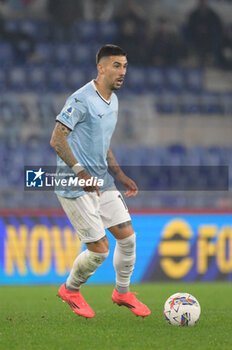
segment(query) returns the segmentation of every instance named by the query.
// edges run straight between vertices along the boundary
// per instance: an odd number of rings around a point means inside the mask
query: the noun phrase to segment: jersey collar
[[[109,105],[110,105],[111,101],[111,99],[108,101],[101,95],[97,89],[97,88],[94,82],[94,78],[91,82],[91,83],[99,97],[106,103]]]

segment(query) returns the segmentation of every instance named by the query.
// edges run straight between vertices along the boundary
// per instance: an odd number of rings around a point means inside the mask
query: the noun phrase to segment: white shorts
[[[68,198],[57,195],[61,205],[82,242],[87,243],[96,242],[105,236],[105,229],[119,224],[131,220],[131,218],[124,200],[121,194],[115,186],[103,192],[99,198],[96,192],[90,192],[76,198]]]

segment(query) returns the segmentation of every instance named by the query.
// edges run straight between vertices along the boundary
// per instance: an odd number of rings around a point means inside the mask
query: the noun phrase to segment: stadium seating
[[[34,91],[37,92],[41,91],[45,91],[47,90],[48,82],[47,75],[48,71],[48,67],[44,65],[42,66],[37,65],[37,66],[32,65],[28,65],[27,68],[27,85],[30,91]]]
[[[217,196],[219,192],[215,190],[220,186],[226,186],[226,176],[222,176],[222,169],[220,165],[232,165],[231,148],[220,148],[216,146],[208,148],[187,148],[183,145],[173,145],[169,147],[156,147],[152,148],[144,147],[118,147],[112,150],[119,163],[129,176],[131,176],[138,184],[141,191],[147,192],[147,196],[143,197],[137,197],[129,204],[133,207],[150,205],[162,207],[180,206],[216,206],[219,200]],[[39,193],[27,192],[22,191],[24,184],[24,165],[31,166],[37,166],[51,165],[55,166],[56,162],[56,157],[54,152],[47,142],[42,143],[37,140],[22,144],[15,144],[9,145],[9,141],[0,144],[0,159],[1,167],[0,190],[2,194],[1,201],[1,205],[7,208],[23,206],[26,207],[55,207],[58,205],[57,200],[53,193],[44,191]],[[211,197],[205,195],[199,197],[199,189],[203,190],[205,194],[210,193]],[[195,196],[189,196],[189,188],[193,191],[197,190]],[[174,194],[179,190],[186,190],[177,196]],[[229,183],[232,187],[232,177],[230,173]],[[212,202],[212,196],[216,197]],[[200,168],[199,165],[206,165]],[[223,170],[224,175],[227,170]],[[157,192],[150,192],[154,190]]]
[[[179,102],[179,113],[182,114],[196,114],[201,112],[200,95],[201,97],[200,93],[192,92],[192,93],[187,91],[187,92],[182,93]]]
[[[0,61],[2,69],[0,71],[0,91],[18,91],[33,92],[44,91],[67,92],[82,85],[92,77],[92,73],[95,69],[95,53],[102,43],[113,37],[117,34],[117,28],[115,22],[77,22],[73,28],[75,40],[68,42],[51,40],[53,27],[51,23],[44,21],[28,20],[7,20],[7,28],[12,31],[18,31],[30,34],[35,41],[36,52],[41,59],[36,63],[27,62],[23,64],[17,60],[16,54],[11,44],[3,41],[0,45]],[[124,88],[126,92],[130,92],[134,94],[151,93],[158,96],[156,107],[159,113],[168,113],[191,114],[195,113],[224,115],[232,113],[232,95],[229,91],[225,93],[209,92],[203,88],[203,70],[198,68],[182,68],[136,67],[130,66]]]
[[[201,69],[199,68],[188,68],[187,70],[186,68],[184,72],[185,76],[185,81],[186,87],[189,92],[198,93],[202,91],[203,87],[203,73]]]
[[[179,68],[167,68],[165,71],[166,85],[168,90],[176,92],[182,92],[185,88],[185,84],[183,71]]]
[[[146,78],[147,84],[148,89],[155,92],[155,93],[159,93],[163,91],[165,87],[164,78],[163,69],[157,68],[148,68],[147,70],[147,74]]]
[[[1,51],[0,59],[0,63],[2,68],[6,68],[4,67],[8,65],[13,62],[14,56],[14,52],[12,46],[7,42],[1,42],[0,45],[0,53]]]
[[[12,31],[19,31],[29,34],[35,41],[36,51],[41,59],[36,62],[29,61],[24,63],[18,61],[15,51],[10,43],[0,42],[0,85],[2,113],[0,124],[0,160],[1,168],[0,191],[13,191],[13,200],[7,196],[3,199],[3,206],[17,206],[27,201],[28,194],[21,191],[23,184],[23,165],[47,165],[56,163],[56,157],[48,142],[51,128],[54,123],[56,111],[49,98],[50,93],[63,93],[68,94],[80,87],[96,75],[95,54],[98,48],[104,43],[115,37],[117,33],[117,28],[114,22],[101,23],[87,22],[76,23],[73,29],[71,42],[56,40],[59,36],[52,24],[45,21],[27,20],[9,20],[6,27]],[[200,147],[186,147],[182,144],[175,144],[167,147],[127,146],[118,146],[113,150],[116,158],[120,164],[129,167],[129,171],[136,172],[137,176],[141,176],[141,166],[147,166],[146,171],[147,176],[144,180],[144,186],[155,186],[157,191],[172,186],[179,188],[193,182],[198,186],[203,186],[210,191],[215,185],[214,180],[219,177],[218,168],[201,168],[197,166],[204,165],[213,166],[232,165],[232,147],[224,147],[212,146],[208,148]],[[127,94],[138,95],[143,93],[154,97],[154,103],[158,114],[202,114],[223,116],[232,114],[232,91],[222,92],[208,92],[203,85],[204,71],[199,68],[154,67],[154,66],[141,67],[129,65],[128,72],[123,91]],[[23,133],[23,126],[27,125],[28,112],[16,104],[13,97],[15,93],[39,93],[45,104],[41,104],[39,117],[29,136]],[[30,202],[36,207],[46,204],[45,198],[49,197],[49,205],[57,205],[56,199],[49,194],[42,195],[30,194]],[[162,199],[162,203],[157,201],[158,205],[188,205],[192,199],[175,198],[167,193]],[[179,166],[187,166],[184,172],[180,172]],[[230,184],[232,184],[232,178],[230,174]],[[157,167],[152,170],[151,165]],[[175,168],[171,171],[170,166]]]
[[[231,165],[231,148],[225,148],[216,147],[203,148],[199,147],[187,148],[183,145],[179,145],[175,144],[168,147],[144,147],[140,146],[135,148],[122,146],[113,149],[115,156],[121,165],[133,168],[146,166],[149,172],[149,166],[154,166],[163,171],[157,172],[155,176],[161,180],[163,177],[168,179],[167,185],[178,179],[178,184],[181,180],[178,168],[182,166],[189,167],[193,167],[206,166],[200,170],[208,173],[210,178],[216,177],[210,172],[210,167],[214,166]],[[54,152],[50,146],[46,143],[42,143],[34,140],[26,144],[10,144],[6,142],[0,144],[0,161],[3,166],[3,174],[0,185],[2,187],[7,178],[9,186],[13,185],[17,187],[22,185],[17,181],[18,177],[13,173],[17,173],[21,174],[22,170],[22,164],[33,165],[56,165],[56,157]],[[11,164],[14,164],[14,169],[9,178],[9,172],[11,169]],[[169,168],[176,167],[176,172],[170,173]],[[197,173],[194,172],[195,176],[195,181],[197,184]],[[187,177],[192,176],[190,171]]]

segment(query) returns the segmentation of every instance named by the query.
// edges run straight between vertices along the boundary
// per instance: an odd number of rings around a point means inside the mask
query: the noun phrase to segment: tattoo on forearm
[[[108,165],[108,166],[110,170],[113,174],[114,175],[116,176],[119,172],[120,171],[120,167],[117,162],[111,150],[112,149],[109,149],[107,155],[107,159],[106,157]]]
[[[52,138],[53,147],[56,152],[63,161],[70,167],[72,167],[77,161],[66,139],[70,132],[70,130],[62,124],[58,122],[57,123],[53,133]]]
[[[131,225],[131,221],[127,221],[123,223],[117,225],[117,227],[121,229],[127,227]]]

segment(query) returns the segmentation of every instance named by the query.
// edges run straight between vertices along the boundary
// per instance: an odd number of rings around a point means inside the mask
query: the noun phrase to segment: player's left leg
[[[136,293],[132,293],[129,291],[130,279],[134,268],[136,255],[136,238],[131,223],[131,221],[127,221],[107,229],[113,234],[116,239],[116,245],[114,253],[114,266],[116,273],[116,286],[113,292],[112,297],[113,302],[118,304],[119,306],[123,305],[129,308],[135,315],[144,317],[150,315],[150,311],[148,307],[137,299],[135,296]]]
[[[136,236],[133,230],[130,219],[127,221],[109,228],[107,229],[113,234],[116,239],[116,244],[114,252],[113,263],[116,273],[116,288],[118,292],[122,294],[129,292],[130,279],[134,268],[136,257]]]
[[[101,199],[101,216],[106,228],[113,234],[116,239],[116,245],[114,253],[114,266],[116,273],[116,287],[112,296],[112,300],[119,305],[127,306],[133,313],[139,316],[147,316],[151,313],[149,309],[135,297],[135,293],[131,293],[129,290],[130,280],[134,268],[136,256],[136,236],[132,227],[130,214],[121,194],[116,189],[104,192]]]

